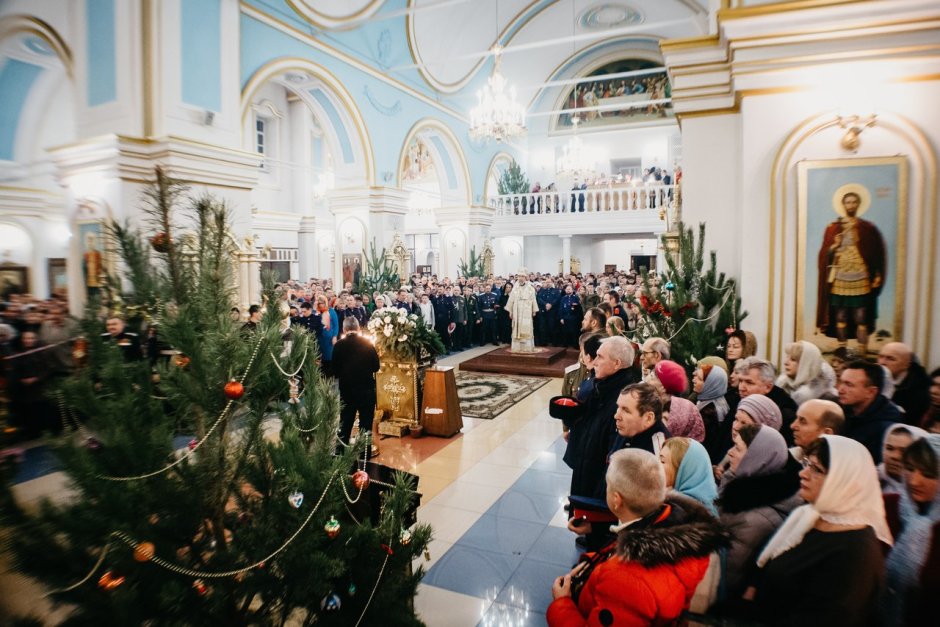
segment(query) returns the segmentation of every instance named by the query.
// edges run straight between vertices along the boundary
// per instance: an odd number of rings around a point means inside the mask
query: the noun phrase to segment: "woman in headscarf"
[[[921,625],[936,624],[938,620],[937,603],[940,598],[940,479],[940,434],[931,434],[911,444],[904,453],[905,487],[900,498],[899,513],[901,529],[886,564],[886,590],[882,610],[883,625]]]
[[[726,372],[718,367],[700,362],[693,376],[693,390],[697,396],[696,406],[702,418],[705,430],[705,437],[702,443],[707,451],[712,463],[717,463],[725,454],[731,446],[731,425],[733,420],[729,419],[729,406],[726,398],[728,378]]]
[[[904,471],[903,457],[906,450],[911,444],[927,435],[922,429],[901,423],[896,423],[887,429],[884,436],[882,451],[882,463],[877,467],[883,494],[899,495],[905,492],[903,475]]]
[[[684,437],[671,437],[664,442],[660,450],[660,458],[663,464],[666,478],[666,487],[670,490],[672,495],[678,494],[702,504],[712,515],[717,517],[718,513],[715,503],[718,494],[708,455],[703,446],[694,440]],[[710,558],[708,570],[696,589],[690,604],[690,611],[697,613],[704,613],[717,601],[721,575],[721,556],[716,552]]]
[[[656,363],[654,370],[655,376],[650,378],[650,383],[658,389],[663,399],[663,419],[671,434],[675,436],[689,437],[699,442],[703,441],[705,437],[705,428],[700,414],[694,403],[682,397],[688,386],[688,379],[684,369],[678,363],[668,360],[663,360]]]
[[[776,384],[789,394],[798,405],[808,400],[821,398],[825,396],[836,397],[837,393],[835,386],[835,373],[831,366],[824,360],[818,347],[808,341],[799,341],[786,345],[785,350],[784,372],[778,377]]]
[[[731,533],[731,545],[726,556],[724,579],[728,598],[739,598],[745,587],[758,553],[772,533],[781,525],[790,512],[803,503],[797,493],[800,487],[799,464],[795,461],[789,465],[790,456],[783,435],[768,426],[750,424],[740,428],[734,436],[734,445],[729,453],[730,469],[723,474],[719,494],[718,509],[721,522]]]
[[[768,397],[758,394],[753,394],[740,401],[730,428],[733,437],[744,425],[765,425],[779,432],[782,423],[782,414],[778,406]],[[720,480],[723,473],[727,471],[731,464],[730,449],[718,463],[715,468],[716,477]]]
[[[807,503],[793,511],[767,544],[756,562],[761,569],[756,590],[758,614],[776,624],[853,627],[873,624],[884,581],[884,544],[892,543],[875,466],[869,452],[861,443],[841,436],[824,435],[806,448],[800,480],[800,495]]]
[[[660,452],[660,458],[664,466],[667,487],[701,502],[712,514],[717,516],[718,512],[715,505],[715,500],[718,496],[717,489],[712,473],[710,460],[703,446],[694,440],[684,437],[671,437],[664,442]]]

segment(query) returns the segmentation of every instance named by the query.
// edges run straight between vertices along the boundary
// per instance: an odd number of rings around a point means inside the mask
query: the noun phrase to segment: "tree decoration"
[[[85,446],[89,451],[96,452],[102,449],[102,443],[96,438],[92,436],[88,436],[85,440]]]
[[[155,546],[149,542],[142,542],[135,547],[133,555],[135,561],[140,562],[148,562],[155,556]]]
[[[157,252],[163,254],[167,253],[169,249],[169,238],[165,232],[159,232],[150,238],[150,243],[153,249]]]
[[[174,358],[174,363],[177,367],[182,368],[186,368],[190,363],[190,358],[185,355],[181,354],[177,354]]]
[[[412,539],[412,534],[410,530],[406,528],[402,528],[399,539],[402,546],[407,546],[411,543]]]
[[[98,586],[104,590],[110,591],[122,585],[125,580],[125,576],[115,576],[111,571],[107,571],[98,579]]]
[[[300,508],[303,502],[304,498],[303,492],[295,491],[288,496],[288,500],[292,507],[296,508]]]
[[[355,583],[351,582],[347,588],[347,592],[348,596],[353,597],[356,595],[357,589]]]
[[[244,394],[244,388],[243,384],[236,380],[232,380],[224,385],[224,392],[226,397],[231,400],[239,400]]]
[[[364,470],[359,470],[352,474],[352,481],[353,485],[356,489],[361,491],[366,489],[368,487],[370,480],[369,474]]]
[[[73,343],[72,350],[72,357],[77,362],[82,362],[88,354],[88,341],[83,337],[77,337]]]
[[[196,438],[192,438],[188,443],[188,448],[190,451],[194,451],[198,446],[199,442]]]
[[[710,251],[708,267],[705,263],[705,225],[700,223],[697,235],[692,228],[679,223],[677,227],[678,236],[664,236],[663,242],[666,250],[671,250],[676,243],[676,254],[665,254],[665,270],[658,278],[658,283],[664,287],[668,295],[664,298],[660,296],[655,279],[645,274],[635,300],[640,310],[634,340],[640,343],[651,337],[663,337],[671,343],[671,359],[690,367],[692,356],[714,355],[715,345],[725,340],[725,327],[734,326],[748,314],[740,309],[741,304],[735,281],[717,270],[717,253]],[[665,237],[675,237],[677,242],[670,241]]]
[[[209,590],[206,585],[201,579],[197,579],[193,581],[192,586],[193,588],[199,596],[205,596]]]
[[[329,539],[333,540],[339,535],[341,528],[340,524],[333,515],[330,518],[324,526],[324,530]]]
[[[339,595],[332,591],[326,595],[321,602],[320,606],[321,610],[328,613],[339,612],[342,606],[342,601]]]

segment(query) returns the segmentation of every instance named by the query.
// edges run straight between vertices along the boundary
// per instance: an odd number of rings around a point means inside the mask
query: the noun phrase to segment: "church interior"
[[[421,276],[457,282],[470,260],[483,259],[487,274],[505,279],[519,273],[571,277],[664,272],[679,230],[704,224],[704,249],[715,253],[719,271],[732,280],[761,357],[782,370],[790,343],[805,340],[827,356],[847,344],[844,329],[866,329],[847,343],[873,357],[891,343],[904,342],[929,372],[940,365],[938,153],[940,149],[940,4],[933,0],[0,0],[0,301],[13,313],[20,303],[56,301],[70,318],[82,319],[105,288],[100,274],[129,268],[109,230],[114,223],[157,233],[146,199],[159,169],[197,195],[224,203],[232,265],[231,304],[243,313],[266,300],[264,276],[280,282],[357,285],[378,251],[404,277]],[[565,510],[571,478],[560,423],[545,409],[562,391],[564,371],[532,387],[495,417],[464,416],[455,438],[386,437],[377,442],[378,462],[418,476],[417,521],[431,525],[433,535],[413,565],[425,573],[413,601],[415,616],[426,625],[545,625],[554,580],[579,559]],[[857,222],[856,267],[874,266],[868,247],[880,247],[878,270],[863,288],[877,292],[877,318],[824,319],[820,312],[851,273],[822,256],[843,241],[831,228]],[[22,576],[10,556],[0,557],[0,622],[27,614],[57,625],[71,610],[43,596],[50,586]],[[53,458],[33,450],[25,444],[32,470],[14,482],[11,494],[30,509],[46,498],[67,499],[72,485]],[[439,356],[437,366],[454,367],[488,353],[483,346]],[[362,585],[343,601],[358,608],[372,585]],[[196,221],[187,217],[176,230],[196,232]],[[327,624],[360,624],[332,613]],[[856,302],[849,287],[837,302]],[[312,624],[312,614],[285,623]]]

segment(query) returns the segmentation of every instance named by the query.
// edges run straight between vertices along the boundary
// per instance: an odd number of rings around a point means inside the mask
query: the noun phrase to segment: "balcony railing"
[[[562,190],[520,194],[507,194],[489,198],[489,203],[499,217],[522,216],[535,219],[538,215],[570,213],[621,212],[648,210],[663,210],[670,214],[675,213],[677,199],[676,186],[672,185],[642,185],[602,186],[579,190]]]

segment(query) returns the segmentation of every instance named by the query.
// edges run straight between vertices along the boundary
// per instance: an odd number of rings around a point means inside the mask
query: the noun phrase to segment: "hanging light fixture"
[[[494,69],[485,86],[477,92],[478,104],[470,112],[470,124],[469,133],[472,139],[493,139],[498,142],[520,136],[526,132],[524,107],[516,102],[515,87],[507,87],[507,81],[501,71],[501,55],[503,48],[497,43],[491,48],[494,59]]]
[[[577,179],[584,180],[595,178],[594,165],[594,160],[585,148],[581,139],[577,134],[578,125],[580,121],[580,117],[574,116],[571,121],[574,128],[574,134],[563,148],[562,153],[556,164],[556,173],[559,178],[571,180]]]

